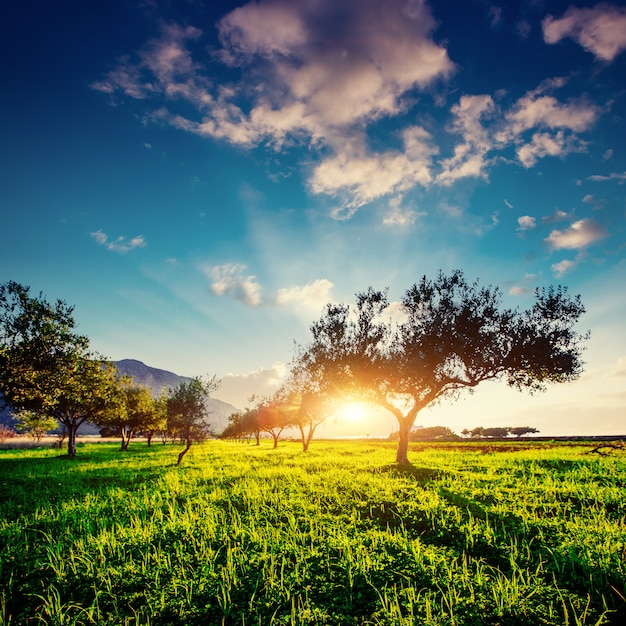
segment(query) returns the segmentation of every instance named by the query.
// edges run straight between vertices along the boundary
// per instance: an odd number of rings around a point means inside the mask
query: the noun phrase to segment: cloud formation
[[[616,6],[603,2],[592,8],[582,8],[570,7],[560,19],[548,15],[542,22],[543,33],[545,42],[549,44],[555,44],[566,38],[572,39],[600,60],[610,62],[626,48],[626,7]]]
[[[204,272],[212,281],[210,284],[210,289],[213,294],[219,296],[223,296],[228,295],[240,301],[246,305],[254,307],[259,306],[262,302],[261,286],[257,283],[255,275],[245,275],[246,266],[239,264],[224,264],[216,266],[205,268]]]
[[[269,304],[280,306],[291,306],[297,308],[304,308],[318,311],[332,299],[331,295],[333,283],[326,279],[317,279],[307,284],[288,288],[280,288],[273,295],[265,297],[261,286],[254,275],[249,275],[247,266],[242,264],[221,264],[223,265],[201,267],[201,271],[211,280],[209,287],[212,294],[219,296],[226,296],[231,297],[250,307],[256,307]]]
[[[333,287],[333,283],[326,279],[318,279],[303,286],[297,286],[290,288],[282,288],[277,291],[275,295],[274,301],[278,306],[289,304],[317,311],[321,309],[332,300],[331,292]]]
[[[448,81],[457,69],[443,44],[435,40],[436,24],[428,4],[422,0],[345,0],[338,4],[332,0],[261,0],[240,6],[223,17],[216,25],[221,46],[210,60],[202,43],[203,34],[197,27],[168,24],[132,58],[126,57],[91,88],[116,98],[123,97],[159,103],[146,114],[146,120],[170,125],[181,130],[248,148],[260,145],[283,151],[296,144],[308,146],[313,157],[309,162],[307,186],[310,193],[327,195],[337,202],[331,213],[336,220],[349,219],[361,207],[379,199],[398,197],[414,187],[450,186],[465,178],[487,179],[491,168],[512,147],[519,163],[526,168],[534,167],[540,159],[585,151],[588,145],[579,136],[593,128],[601,110],[583,98],[560,101],[556,93],[568,83],[564,78],[550,78],[505,107],[499,94],[465,94],[449,106],[448,123],[443,127],[417,122],[424,101],[438,85]],[[547,19],[543,27],[550,44],[572,33],[586,33],[600,50],[621,49],[604,20],[622,15],[601,4],[589,14],[571,9],[561,20]],[[414,122],[396,127],[387,146],[374,143],[370,130],[382,121],[402,117],[411,110]],[[209,62],[220,62],[238,81],[216,85],[207,74]]]
[[[109,240],[109,237],[101,230],[93,232],[89,235],[99,244],[105,247],[109,250],[122,254],[125,254],[134,249],[146,247],[146,243],[144,239],[143,235],[139,235],[129,240],[125,237],[121,236],[114,240]]]
[[[608,236],[607,232],[602,225],[592,219],[587,218],[576,221],[568,228],[564,230],[553,230],[545,240],[549,247],[555,250],[564,249],[579,249],[584,248],[599,240]]]

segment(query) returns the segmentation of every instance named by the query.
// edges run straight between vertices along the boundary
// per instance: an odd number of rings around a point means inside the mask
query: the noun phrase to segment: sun
[[[354,422],[362,420],[365,416],[366,412],[366,404],[361,402],[345,402],[338,412],[338,417],[344,420]]]

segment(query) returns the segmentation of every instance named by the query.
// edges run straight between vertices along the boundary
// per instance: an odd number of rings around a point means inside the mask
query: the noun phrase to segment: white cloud
[[[281,288],[276,292],[274,301],[278,305],[294,304],[298,307],[303,307],[317,311],[321,309],[332,300],[331,292],[333,287],[333,283],[326,279],[318,279],[308,284],[287,288]]]
[[[522,216],[517,219],[518,225],[517,231],[525,231],[533,229],[536,227],[536,218],[529,216]]]
[[[263,368],[244,374],[228,373],[222,376],[219,390],[215,393],[215,397],[232,404],[242,410],[248,406],[250,398],[254,395],[263,397],[272,395],[278,388],[286,376],[288,370],[286,364],[282,362],[275,362],[271,367]]]
[[[143,117],[148,121],[170,125],[181,130],[249,148],[262,144],[279,151],[296,144],[307,144],[313,152],[307,184],[312,194],[326,194],[338,202],[331,214],[336,219],[350,219],[359,208],[383,197],[401,194],[416,186],[451,185],[464,178],[488,178],[489,169],[499,159],[497,152],[515,148],[520,163],[529,168],[546,156],[561,157],[587,148],[578,135],[589,130],[599,116],[599,109],[582,98],[561,103],[552,92],[566,85],[563,78],[549,79],[517,100],[508,111],[497,105],[503,95],[465,94],[450,109],[450,121],[445,130],[458,141],[440,158],[436,132],[417,125],[400,127],[395,148],[375,149],[369,130],[377,121],[402,115],[420,103],[415,94],[429,90],[439,81],[448,79],[455,70],[444,46],[434,41],[435,22],[428,4],[422,0],[342,0],[340,21],[335,0],[258,0],[233,9],[217,24],[221,47],[211,58],[227,65],[232,76],[238,72],[239,79],[228,84],[215,85],[208,77],[201,31],[193,26],[163,25],[160,36],[152,40],[133,58],[125,57],[102,80],[92,84],[92,88],[110,95],[158,102],[157,106]]]
[[[573,217],[574,212],[568,213],[558,208],[553,214],[546,216],[542,217],[542,223],[546,224],[569,219]],[[587,200],[583,199],[583,203]]]
[[[108,250],[124,254],[134,249],[146,247],[146,243],[143,236],[139,235],[129,240],[122,236],[121,236],[114,240],[109,240],[108,236],[100,230],[93,232],[89,235],[99,244],[105,246]]]
[[[528,295],[528,294],[532,293],[532,290],[527,287],[517,285],[512,287],[508,290],[509,295],[518,296]]]
[[[257,282],[255,276],[245,274],[247,267],[241,264],[225,264],[204,268],[203,271],[212,281],[210,285],[210,289],[213,294],[219,296],[229,295],[240,301],[248,306],[256,307],[262,303],[261,287]]]
[[[549,236],[545,240],[552,249],[577,249],[584,248],[599,240],[609,235],[602,225],[591,219],[586,218],[573,223],[570,228],[561,231],[557,230],[552,231]]]
[[[620,357],[610,373],[611,376],[626,377],[626,357]]]
[[[574,39],[577,43],[603,61],[611,61],[626,48],[626,7],[614,6],[603,2],[592,8],[581,8],[571,7],[558,19],[548,15],[542,22],[544,41],[549,44],[555,44],[567,37]]]
[[[551,266],[551,268],[556,278],[562,278],[566,274],[572,271],[578,265],[578,261],[564,260],[562,262],[556,263]]]
[[[391,227],[399,227],[408,228],[414,225],[419,217],[427,216],[427,212],[419,212],[412,209],[402,208],[402,196],[398,196],[389,202],[389,210],[383,219],[383,225]]]
[[[590,181],[591,180],[595,182],[605,182],[613,180],[617,180],[622,185],[626,179],[626,172],[621,173],[612,173],[608,175],[592,175],[588,177]]]

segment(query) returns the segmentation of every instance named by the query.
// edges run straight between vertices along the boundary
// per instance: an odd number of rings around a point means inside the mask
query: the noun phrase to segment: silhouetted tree
[[[292,414],[289,407],[279,395],[277,395],[270,399],[260,400],[257,410],[257,421],[259,430],[268,434],[273,438],[273,447],[277,448],[280,436],[285,429],[291,425]]]
[[[523,436],[527,434],[535,434],[539,432],[539,430],[535,428],[526,426],[520,427],[514,427],[510,429],[510,433],[518,438]]]
[[[485,380],[502,379],[517,390],[542,391],[547,384],[575,380],[582,372],[581,343],[588,336],[578,334],[573,328],[585,310],[578,296],[571,298],[563,287],[536,290],[533,308],[522,311],[503,308],[501,292],[496,288],[468,284],[461,271],[454,271],[448,276],[440,272],[433,281],[424,277],[404,294],[400,307],[405,319],[393,322],[386,293],[371,289],[358,295],[354,311],[342,304],[329,304],[320,320],[311,325],[312,342],[302,350],[301,357],[307,369],[335,386],[342,394],[381,405],[395,416],[399,425],[399,440],[396,458],[398,463],[408,463],[409,434],[419,412],[427,406],[445,399],[456,399],[462,390],[471,390]]]
[[[209,413],[206,406],[206,400],[212,391],[218,388],[219,384],[215,377],[204,380],[198,376],[187,382],[181,382],[176,388],[169,390],[167,405],[167,417],[168,431],[185,444],[185,448],[178,456],[177,465],[179,465],[194,441],[202,441],[210,434],[210,428],[206,421]]]

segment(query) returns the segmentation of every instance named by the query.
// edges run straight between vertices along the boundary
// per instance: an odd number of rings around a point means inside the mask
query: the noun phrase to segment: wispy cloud
[[[89,235],[99,244],[105,247],[109,250],[122,254],[125,254],[134,249],[146,247],[146,243],[143,236],[139,235],[129,240],[125,237],[121,236],[116,239],[112,240],[101,230],[93,232]]]
[[[570,7],[559,19],[549,15],[542,22],[544,40],[549,44],[555,44],[566,38],[572,39],[600,60],[610,62],[626,48],[626,7],[613,5],[603,2],[592,8],[582,8]]]
[[[562,278],[566,274],[574,270],[578,266],[578,261],[566,260],[562,261],[551,265],[551,269],[556,278]]]
[[[219,296],[223,296],[227,295],[233,297],[248,306],[254,307],[262,304],[262,290],[254,275],[246,275],[247,266],[240,264],[224,264],[204,268],[203,271],[211,280],[210,289],[213,294]]]
[[[612,173],[608,175],[593,175],[589,176],[589,180],[597,182],[605,182],[613,180],[616,180],[622,184],[626,181],[626,171],[621,173]]]
[[[549,247],[555,250],[564,249],[581,249],[587,247],[595,242],[608,236],[607,232],[603,226],[594,220],[590,219],[583,219],[573,223],[569,228],[562,230],[553,230],[545,240]]]
[[[249,274],[247,266],[243,264],[224,264],[213,266],[206,266],[199,268],[210,280],[209,290],[216,296],[225,296],[233,298],[250,307],[255,307],[267,305],[303,307],[317,311],[332,300],[333,283],[326,279],[317,279],[307,284],[278,289],[275,293],[268,295],[263,295],[263,288],[254,275]]]

